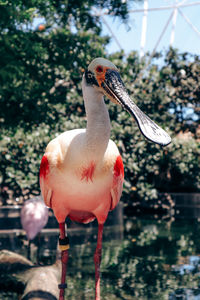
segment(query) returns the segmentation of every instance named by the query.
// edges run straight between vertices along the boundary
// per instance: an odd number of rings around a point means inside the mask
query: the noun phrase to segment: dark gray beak
[[[130,98],[118,72],[114,70],[108,69],[105,75],[105,79],[101,85],[105,93],[113,102],[118,103],[134,117],[142,134],[149,140],[160,145],[164,146],[168,145],[171,141],[170,136],[160,127],[139,109],[139,108]]]

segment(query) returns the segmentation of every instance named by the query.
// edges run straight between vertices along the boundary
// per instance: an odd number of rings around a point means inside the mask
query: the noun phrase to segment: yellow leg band
[[[62,239],[60,237],[59,240],[59,247],[61,251],[68,250],[69,248],[69,239],[66,235],[66,237]]]
[[[65,245],[59,245],[59,249],[62,251],[67,250],[70,248],[69,244]]]

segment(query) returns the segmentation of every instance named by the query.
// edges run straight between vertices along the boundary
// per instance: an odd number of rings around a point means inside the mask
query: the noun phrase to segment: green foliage
[[[101,24],[99,18],[93,15],[92,8],[107,8],[115,16],[120,16],[123,20],[127,21],[127,1],[109,1],[44,1],[39,0],[25,1],[18,1],[8,1],[5,6],[1,1],[0,20],[1,33],[0,38],[0,105],[1,141],[0,145],[1,195],[2,200],[6,204],[6,199],[18,197],[21,202],[24,197],[39,193],[38,176],[39,165],[47,143],[59,133],[74,128],[85,127],[86,122],[80,83],[84,69],[94,57],[106,56],[105,47],[110,38],[101,36]],[[158,59],[164,58],[164,64],[160,68],[154,61],[145,69],[149,56],[141,60],[134,51],[126,59],[122,53],[115,53],[110,58],[118,67],[131,97],[142,110],[171,134],[173,138],[172,144],[164,149],[145,140],[130,116],[119,107],[108,104],[110,116],[112,123],[112,137],[117,144],[122,154],[125,167],[124,201],[132,206],[133,201],[149,201],[157,199],[160,192],[181,192],[185,191],[196,192],[200,190],[199,175],[199,146],[200,130],[198,126],[199,116],[200,78],[200,61],[199,57],[186,54],[181,54],[171,48],[165,55],[157,54]],[[34,21],[36,17],[44,18],[44,28],[34,28]],[[186,112],[190,107],[190,115]]]
[[[172,143],[164,148],[149,142],[144,139],[140,133],[136,125],[127,113],[121,112],[121,108],[111,108],[110,113],[112,121],[112,134],[123,155],[125,166],[125,191],[127,195],[131,196],[128,201],[129,204],[139,201],[149,201],[149,205],[154,205],[154,200],[159,198],[159,193],[170,192],[198,192],[200,189],[199,166],[200,149],[199,138],[199,104],[198,100],[200,88],[200,58],[187,54],[180,54],[171,48],[164,56],[164,65],[159,67],[153,62],[146,71],[142,72],[144,66],[148,60],[148,56],[141,62],[136,53],[131,53],[127,59],[127,61],[122,63],[122,57],[116,54],[111,58],[120,68],[124,81],[132,98],[139,107],[166,130],[172,137]],[[187,107],[192,111],[189,116],[185,114]],[[180,72],[180,70],[188,70],[184,72]],[[184,75],[184,86],[182,82]],[[162,58],[161,53],[158,58]],[[186,91],[186,86],[188,86],[188,91]]]

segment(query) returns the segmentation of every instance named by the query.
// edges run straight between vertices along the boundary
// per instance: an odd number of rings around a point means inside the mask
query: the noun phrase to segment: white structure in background
[[[163,28],[156,42],[150,57],[150,59],[153,57],[166,31],[170,24],[172,25],[171,35],[170,37],[169,46],[173,46],[175,38],[175,31],[177,20],[178,13],[185,21],[190,27],[198,36],[200,39],[200,32],[190,19],[182,12],[182,8],[194,6],[200,6],[200,1],[189,2],[189,0],[181,0],[183,1],[174,0],[173,5],[162,6],[158,7],[150,8],[148,4],[151,0],[144,0],[144,4],[142,9],[134,9],[129,11],[130,14],[143,13],[142,26],[141,36],[140,49],[140,57],[144,56],[145,52],[146,39],[148,38],[146,36],[148,24],[148,14],[156,10],[158,13],[163,10],[173,10]],[[107,28],[116,44],[117,44],[120,50],[124,49],[120,43],[120,42],[112,29],[109,25],[104,16],[104,15],[108,15],[106,11],[102,11],[97,14],[101,17],[103,22]]]
[[[141,38],[140,55],[141,57],[144,56],[144,51],[146,40],[147,25],[147,21],[148,5],[148,0],[144,0],[144,11],[142,23],[142,29]]]
[[[170,46],[173,46],[174,41],[175,37],[175,31],[177,16],[177,12],[178,10],[176,5],[175,9],[174,7],[173,13],[172,22],[172,28],[170,40]],[[177,6],[177,1],[177,0],[176,0],[176,4]]]

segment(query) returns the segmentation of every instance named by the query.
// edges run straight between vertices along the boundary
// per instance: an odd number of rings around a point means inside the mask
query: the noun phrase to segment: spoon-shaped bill
[[[140,109],[130,98],[122,81],[118,72],[114,70],[108,70],[105,75],[105,80],[102,84],[102,88],[104,89],[105,93],[113,102],[118,103],[134,117],[142,134],[149,140],[155,143],[159,144],[163,146],[168,145],[171,141],[170,136],[159,126],[140,110]]]

